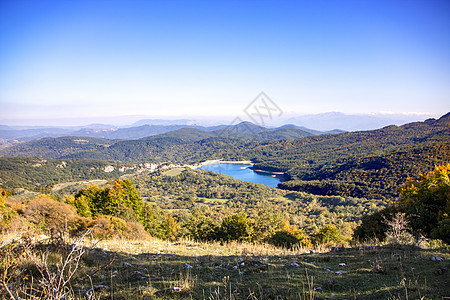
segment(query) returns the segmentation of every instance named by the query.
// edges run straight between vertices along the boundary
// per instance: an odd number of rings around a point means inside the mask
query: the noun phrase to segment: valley
[[[302,136],[295,139],[260,139],[269,133],[263,130],[259,137],[245,131],[249,125],[242,126],[240,135],[224,137],[198,128],[184,128],[162,134],[135,139],[119,140],[79,136],[49,137],[16,143],[0,149],[0,175],[3,247],[21,254],[22,259],[32,265],[32,258],[18,246],[25,243],[32,253],[40,256],[42,246],[54,256],[69,259],[71,254],[54,243],[73,243],[81,253],[88,252],[88,256],[79,256],[77,265],[81,272],[96,270],[91,280],[98,288],[92,291],[98,298],[117,296],[127,299],[193,298],[235,299],[281,295],[285,298],[309,299],[309,295],[325,298],[347,299],[352,294],[359,298],[383,299],[391,295],[427,295],[432,299],[438,295],[448,295],[448,290],[438,288],[445,280],[448,268],[447,221],[450,156],[450,113],[438,119],[366,131]],[[392,236],[389,224],[403,213],[411,219],[399,236]],[[76,277],[78,282],[71,285],[73,298],[84,297],[89,290],[83,278]],[[38,233],[47,237],[35,242],[26,242],[11,236],[13,232]],[[12,280],[9,269],[0,269],[15,287],[30,285],[25,279]],[[400,276],[415,281],[406,285],[391,281]],[[15,261],[12,256],[0,255],[4,265]],[[25,267],[14,271],[21,274],[31,271]],[[421,270],[405,274],[404,267]],[[434,256],[443,259],[429,265]],[[362,279],[367,285],[354,284]],[[431,278],[434,284],[426,284]]]

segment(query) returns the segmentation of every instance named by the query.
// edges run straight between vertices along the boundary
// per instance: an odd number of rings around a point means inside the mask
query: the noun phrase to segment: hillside
[[[16,188],[22,188],[34,191],[49,192],[55,184],[76,181],[80,181],[106,179],[115,179],[126,174],[130,174],[135,172],[149,169],[152,166],[142,164],[138,165],[130,163],[125,163],[109,161],[82,159],[67,159],[63,160],[45,159],[34,157],[26,158],[20,157],[10,158],[0,157],[0,188],[8,190],[12,190]]]
[[[343,195],[357,197],[391,198],[396,196],[396,185],[408,176],[431,169],[436,164],[442,164],[449,161],[450,115],[448,114],[437,120],[432,119],[398,126],[389,126],[378,130],[319,135],[315,135],[291,126],[275,129],[269,129],[249,123],[242,123],[235,126],[213,131],[207,131],[191,128],[184,128],[164,134],[133,140],[114,140],[72,137],[48,138],[18,144],[1,150],[3,156],[34,156],[59,159],[82,158],[136,162],[149,162],[196,163],[210,159],[252,160],[258,169],[284,172],[289,181],[282,184],[283,188],[316,193],[322,195]],[[305,136],[294,140],[285,137],[299,135]],[[259,141],[260,137],[266,137],[265,141]]]
[[[430,120],[408,124],[401,126],[389,126],[378,130],[309,137],[293,141],[286,141],[282,143],[268,143],[254,147],[246,153],[255,163],[257,167],[268,170],[283,171],[292,179],[280,185],[285,188],[322,194],[349,195],[357,197],[392,197],[397,196],[396,185],[409,175],[427,171],[437,164],[447,163],[450,159],[449,145],[450,137],[449,113],[438,120]]]
[[[302,173],[293,180],[283,182],[278,186],[283,189],[301,191],[319,195],[349,195],[357,197],[384,199],[388,198],[393,199],[398,197],[398,187],[412,174],[419,174],[427,172],[432,166],[444,164],[450,160],[450,142],[433,142],[431,143],[422,143],[418,145],[404,148],[381,155],[377,155],[355,158],[350,158],[319,165]],[[300,174],[299,168],[295,171]]]

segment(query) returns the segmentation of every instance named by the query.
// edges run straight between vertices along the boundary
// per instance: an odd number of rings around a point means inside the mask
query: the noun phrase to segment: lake
[[[200,169],[208,171],[213,171],[219,173],[225,174],[231,176],[236,179],[255,183],[260,184],[264,184],[276,188],[277,184],[281,182],[279,178],[273,177],[271,174],[262,172],[254,171],[249,168],[254,165],[248,164],[219,163],[210,164],[200,167]]]

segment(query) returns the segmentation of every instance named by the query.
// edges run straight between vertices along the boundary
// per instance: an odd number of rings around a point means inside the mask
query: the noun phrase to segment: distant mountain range
[[[319,131],[293,125],[286,125],[276,128],[267,128],[253,124],[249,122],[243,122],[232,126],[222,125],[205,127],[205,126],[183,124],[167,125],[156,125],[144,124],[147,122],[155,123],[165,121],[163,120],[143,120],[135,123],[136,126],[119,128],[109,125],[95,124],[89,125],[83,128],[29,128],[20,128],[6,126],[4,125],[0,127],[0,139],[2,142],[21,141],[27,141],[47,137],[77,136],[78,137],[90,137],[108,139],[138,139],[150,136],[165,134],[172,136],[182,137],[195,135],[203,138],[210,137],[231,136],[243,139],[257,140],[294,139],[311,135],[334,134],[344,132],[339,130],[327,131]],[[181,119],[179,123],[187,121]]]
[[[14,126],[0,125],[0,143],[15,141],[24,141],[47,137],[76,136],[84,136],[113,139],[136,139],[164,133],[184,128],[194,128],[206,131],[215,131],[226,127],[227,122],[226,118],[196,119],[157,119],[143,118],[134,122],[130,115],[129,121],[130,125],[117,126],[115,121],[122,123],[121,118],[99,118],[96,123],[83,126]],[[335,133],[347,131],[375,130],[390,125],[401,125],[417,121],[422,121],[430,117],[425,114],[347,114],[338,112],[294,116],[286,116],[271,121],[270,128],[275,129],[300,129],[312,134]],[[39,124],[47,123],[51,121],[41,120]]]
[[[287,123],[295,124],[319,130],[328,130],[331,128],[338,128],[342,130],[349,131],[374,130],[390,125],[400,125],[430,118],[424,114],[347,114],[336,112],[328,112],[326,113],[305,115],[289,118],[283,121]]]

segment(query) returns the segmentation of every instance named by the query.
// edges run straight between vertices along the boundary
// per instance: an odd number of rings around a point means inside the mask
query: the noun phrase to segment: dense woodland
[[[34,196],[15,196],[11,192],[1,191],[1,231],[14,231],[32,227],[55,237],[62,236],[68,230],[74,237],[91,228],[98,237],[142,238],[147,234],[160,238],[174,240],[183,237],[201,240],[268,242],[278,246],[291,246],[298,243],[304,246],[315,244],[349,242],[352,238],[359,239],[375,238],[384,239],[389,232],[388,221],[396,218],[399,213],[406,215],[408,227],[404,228],[412,243],[416,238],[437,238],[449,243],[450,164],[438,167],[417,179],[409,179],[400,187],[401,197],[387,207],[380,201],[330,196],[319,196],[273,189],[259,185],[239,181],[209,172],[185,170],[175,174],[153,173],[133,179],[138,187],[145,196],[143,200],[131,180],[117,180],[104,187],[93,185],[81,189],[73,195],[41,194]],[[362,223],[357,222],[362,218]]]

